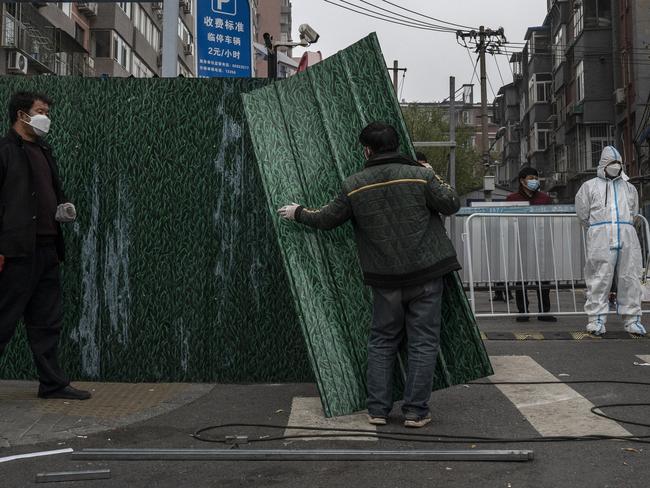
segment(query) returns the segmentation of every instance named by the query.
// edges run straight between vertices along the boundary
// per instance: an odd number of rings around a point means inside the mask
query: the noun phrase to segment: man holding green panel
[[[435,365],[440,343],[441,302],[444,274],[461,269],[453,246],[446,233],[441,216],[454,214],[461,206],[454,190],[433,172],[398,152],[399,136],[392,126],[375,121],[363,129],[359,137],[366,161],[364,168],[344,181],[342,191],[331,203],[317,210],[311,210],[297,204],[286,205],[277,211],[281,217],[318,229],[329,230],[352,220],[364,282],[373,290],[373,316],[368,346],[367,399],[369,423],[384,426],[392,407],[392,382],[394,365],[402,339],[406,333],[408,348],[408,369],[402,409],[406,427],[422,427],[431,421],[428,401],[431,394]]]

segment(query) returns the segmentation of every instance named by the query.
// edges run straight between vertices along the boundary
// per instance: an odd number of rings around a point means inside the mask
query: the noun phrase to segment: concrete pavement
[[[467,449],[534,449],[535,461],[524,463],[292,462],[79,462],[64,454],[49,457],[18,460],[0,464],[3,477],[2,487],[23,487],[32,485],[36,473],[110,468],[112,479],[58,484],[62,487],[143,487],[288,486],[428,487],[433,486],[458,487],[645,487],[650,476],[650,450],[644,445],[613,441],[605,442],[479,444],[472,441],[454,444],[358,439],[277,441],[248,445],[252,448]],[[318,414],[318,393],[314,384],[250,385],[97,385],[76,384],[96,389],[95,404],[43,403],[35,398],[35,383],[0,382],[0,419],[11,411],[22,425],[11,426],[13,445],[0,449],[0,456],[68,447],[75,449],[119,447],[160,448],[219,448],[223,445],[200,443],[189,435],[202,426],[227,423],[277,424],[280,428],[230,428],[213,435],[246,435],[253,439],[285,433],[286,424],[305,423],[309,425],[364,427],[363,415],[327,422]],[[531,387],[527,392],[492,386],[460,386],[432,394],[433,422],[424,431],[435,434],[522,438],[542,437],[562,425],[588,433],[597,430],[589,420],[588,405],[608,403],[650,403],[650,387],[603,384],[567,385],[570,390],[551,391]],[[533,378],[554,378],[560,381],[584,379],[650,381],[650,366],[637,366],[650,359],[650,340],[487,340],[486,345],[498,368],[499,379],[518,381]],[[648,421],[647,408],[613,409],[611,413],[631,420]],[[626,431],[636,435],[650,435],[649,428],[614,422],[607,424],[617,432]],[[397,407],[388,426],[376,429],[380,432],[404,432]],[[511,331],[521,324],[505,322],[491,330]],[[28,422],[19,417],[42,418],[26,431]],[[527,327],[544,325],[533,320]],[[47,415],[59,415],[60,421],[50,419]],[[74,419],[87,423],[76,427]],[[133,398],[137,406],[125,405]],[[10,422],[2,422],[3,433]]]

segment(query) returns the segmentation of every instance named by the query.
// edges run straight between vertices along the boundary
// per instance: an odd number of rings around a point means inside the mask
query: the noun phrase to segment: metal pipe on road
[[[116,461],[281,461],[480,461],[525,462],[533,459],[533,450],[356,450],[334,449],[310,450],[272,450],[260,449],[256,450],[232,449],[84,449],[71,454],[74,460]]]

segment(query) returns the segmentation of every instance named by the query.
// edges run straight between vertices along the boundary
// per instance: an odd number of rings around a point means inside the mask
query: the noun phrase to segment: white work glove
[[[295,203],[291,203],[293,204],[283,206],[279,209],[278,210],[278,214],[279,214],[281,218],[289,220],[295,220],[295,214],[297,209],[300,205]]]
[[[75,206],[70,202],[58,205],[55,217],[55,221],[62,223],[67,223],[75,221],[77,215]]]

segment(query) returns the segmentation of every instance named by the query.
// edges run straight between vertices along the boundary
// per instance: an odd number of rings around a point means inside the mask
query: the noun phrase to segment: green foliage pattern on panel
[[[79,216],[77,223],[66,225],[67,260],[63,267],[65,319],[60,349],[61,362],[72,378],[120,381],[215,381],[224,382],[311,381],[313,377],[270,219],[243,111],[241,93],[267,84],[265,80],[131,79],[88,79],[64,77],[3,77],[0,81],[0,98],[6,106],[13,91],[24,89],[42,91],[54,99],[51,134],[47,137],[55,150],[68,199],[76,204]],[[0,361],[0,378],[35,378],[35,373],[22,325]]]
[[[362,149],[357,140],[359,132],[367,123],[377,120],[393,124],[400,132],[403,151],[413,155],[410,140],[388,77],[376,36],[372,35],[288,80],[242,95],[271,213],[285,203],[298,202],[310,207],[320,207],[340,192],[343,179],[361,169],[363,164]],[[310,359],[320,390],[324,411],[327,416],[347,414],[365,407],[365,375],[367,334],[371,318],[370,292],[363,286],[351,226],[347,224],[331,232],[319,232],[276,218],[274,222],[302,328],[306,338]],[[450,274],[445,279],[443,310],[442,348],[436,371],[435,390],[492,374],[491,367],[457,274]]]

